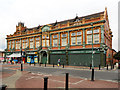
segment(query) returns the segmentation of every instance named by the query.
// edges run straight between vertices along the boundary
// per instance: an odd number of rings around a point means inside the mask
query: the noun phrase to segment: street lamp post
[[[94,52],[93,54],[93,23],[91,23],[92,29],[92,70],[91,81],[94,81],[94,67],[93,56]]]
[[[92,69],[94,69],[94,65],[93,58],[93,23],[91,23],[92,29]]]
[[[22,47],[21,50],[21,71],[23,71],[22,59]]]

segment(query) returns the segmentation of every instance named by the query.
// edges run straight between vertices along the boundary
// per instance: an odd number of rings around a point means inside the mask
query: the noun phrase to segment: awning
[[[0,57],[0,60],[4,60],[4,57]]]
[[[12,54],[5,57],[21,57],[21,54],[19,53],[14,53]]]

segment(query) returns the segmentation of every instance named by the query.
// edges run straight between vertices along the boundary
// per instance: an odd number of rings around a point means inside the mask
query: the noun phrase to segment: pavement
[[[20,71],[20,64],[9,65],[7,63],[6,65],[2,65],[4,69],[2,74],[2,84],[8,85],[7,86],[7,88],[17,88],[15,89],[19,88],[23,89],[24,88],[42,88],[43,90],[44,86],[44,77],[48,77],[48,88],[62,89],[65,88],[65,84],[66,78],[65,74],[63,75],[57,75],[42,73],[41,72],[35,73],[27,71]],[[68,80],[69,82],[68,87],[71,88],[79,88],[77,89],[82,88],[112,88],[110,89],[114,88],[114,89],[118,88],[118,82],[113,82],[109,81],[99,80],[91,81],[91,80],[78,77],[76,77],[69,75],[69,80]],[[63,67],[66,69],[76,69],[89,70],[89,67],[67,66]],[[29,68],[29,65],[25,64],[24,67],[24,69]],[[46,64],[47,68],[52,68],[54,67],[51,65],[47,65]],[[54,68],[64,68],[61,66],[59,67],[55,66]],[[37,67],[40,65],[35,65],[35,67]],[[102,69],[102,71],[104,71],[107,69]],[[32,67],[34,67],[33,63],[31,66]],[[99,70],[97,67],[95,70]],[[44,67],[44,65],[40,66],[43,67]],[[7,71],[7,70],[11,70],[12,71]]]

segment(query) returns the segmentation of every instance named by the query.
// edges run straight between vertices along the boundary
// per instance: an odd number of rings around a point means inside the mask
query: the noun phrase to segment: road
[[[24,69],[24,71],[29,71],[33,73],[41,73],[45,74],[60,75],[65,75],[65,73],[69,73],[69,75],[76,77],[85,78],[90,79],[91,77],[91,70],[87,69],[88,70],[84,70],[72,68],[71,69],[69,68],[64,68],[58,67],[60,68],[56,67],[57,68],[49,67],[45,67],[33,66],[25,65],[23,66],[28,68]],[[118,70],[112,70],[106,71],[108,70],[100,71],[96,71],[95,69],[95,80],[106,80],[117,81],[118,79]],[[14,67],[19,68],[20,66],[21,65],[17,66],[14,66],[14,65],[10,67],[5,68],[7,67],[3,67],[3,71],[6,69],[8,69],[12,67],[16,68]]]

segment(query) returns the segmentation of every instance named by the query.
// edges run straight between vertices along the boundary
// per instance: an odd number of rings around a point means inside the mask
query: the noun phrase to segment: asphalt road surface
[[[91,79],[91,72],[88,68],[88,70],[83,70],[71,68],[72,69],[62,68],[55,68],[49,67],[51,68],[47,67],[43,67],[35,66],[23,65],[29,67],[23,70],[25,71],[29,71],[33,73],[41,73],[45,74],[60,75],[65,75],[65,73],[69,73],[69,75],[76,77],[84,78]],[[118,70],[112,70],[108,71],[107,70],[103,71],[95,71],[95,80],[107,80],[118,81]],[[4,67],[2,68],[4,72],[6,69],[10,70],[8,69],[12,67]],[[18,68],[20,66],[13,66],[15,65],[11,66],[13,67],[16,68],[14,67]]]

